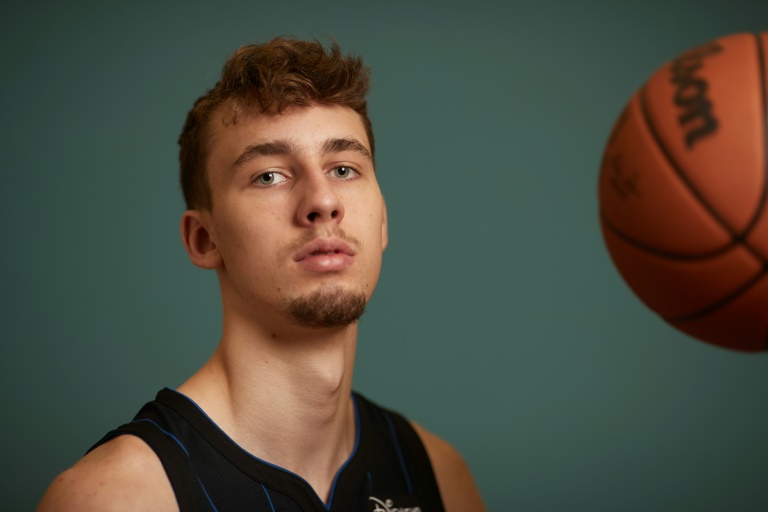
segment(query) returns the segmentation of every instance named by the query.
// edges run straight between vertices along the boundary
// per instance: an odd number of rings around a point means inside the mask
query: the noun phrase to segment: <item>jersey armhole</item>
[[[417,487],[426,491],[429,501],[424,510],[444,512],[444,507],[432,465],[425,447],[420,437],[411,424],[400,414],[389,411],[386,413],[391,419],[402,450],[402,455],[408,461],[408,466],[414,470],[410,475]]]
[[[153,450],[160,460],[173,489],[180,512],[208,512],[215,509],[204,509],[200,508],[200,503],[210,503],[208,496],[202,488],[192,469],[191,463],[185,449],[177,439],[150,421],[137,420],[123,425],[105,435],[101,440],[88,450],[89,452],[116,437],[123,435],[133,435],[141,439]]]

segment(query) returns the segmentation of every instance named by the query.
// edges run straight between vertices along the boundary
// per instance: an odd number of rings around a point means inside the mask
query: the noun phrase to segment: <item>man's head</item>
[[[213,205],[207,172],[208,140],[210,124],[215,112],[226,109],[225,121],[234,124],[242,114],[255,111],[267,115],[280,114],[291,106],[338,105],[349,107],[360,115],[366,131],[372,155],[375,148],[371,123],[368,117],[366,98],[370,82],[369,71],[360,58],[343,56],[338,45],[334,42],[329,52],[318,42],[277,38],[265,44],[242,46],[223,67],[221,80],[205,95],[199,98],[188,115],[179,140],[180,150],[181,186],[188,209],[210,209]]]
[[[368,72],[359,59],[342,58],[337,45],[328,53],[317,43],[276,40],[265,45],[241,48],[224,68],[224,77],[210,93],[198,101],[189,116],[181,140],[182,183],[189,207],[182,217],[182,236],[192,262],[203,268],[217,269],[226,318],[248,319],[251,324],[280,331],[286,322],[305,327],[340,327],[352,324],[359,317],[379,278],[382,251],[387,245],[386,209],[374,168],[371,126],[366,113],[365,95],[368,85]]]

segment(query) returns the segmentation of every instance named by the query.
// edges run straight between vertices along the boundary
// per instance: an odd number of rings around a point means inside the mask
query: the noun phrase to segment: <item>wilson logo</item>
[[[678,120],[681,126],[685,131],[685,142],[690,149],[702,138],[715,133],[718,128],[718,121],[713,112],[713,105],[707,95],[709,85],[705,79],[695,74],[703,65],[704,59],[722,51],[722,47],[713,42],[709,44],[696,48],[680,56],[672,62],[670,68],[672,76],[671,82],[676,88],[674,96],[674,102],[681,110]]]

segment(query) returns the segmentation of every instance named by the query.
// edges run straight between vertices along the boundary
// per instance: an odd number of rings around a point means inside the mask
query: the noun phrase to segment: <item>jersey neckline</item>
[[[323,501],[311,485],[301,476],[287,469],[263,459],[245,450],[214,422],[202,408],[192,399],[179,391],[166,387],[157,394],[156,400],[170,408],[185,418],[193,428],[199,432],[214,448],[243,472],[266,486],[284,494],[291,494],[300,489],[305,499],[312,501],[315,507],[319,505],[326,510],[331,510],[339,481],[354,460],[361,458],[361,438],[364,433],[360,418],[359,398],[355,392],[351,393],[353,405],[355,425],[355,440],[353,449],[349,456],[336,472],[332,484],[327,504]]]

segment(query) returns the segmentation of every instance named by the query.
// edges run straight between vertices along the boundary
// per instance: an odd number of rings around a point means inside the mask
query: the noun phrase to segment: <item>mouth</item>
[[[294,261],[299,262],[312,258],[332,257],[337,256],[351,258],[355,256],[355,252],[350,245],[342,240],[335,238],[330,239],[316,239],[302,247],[294,256]]]

